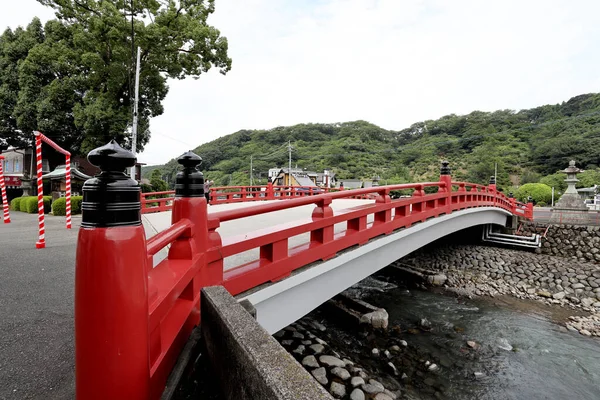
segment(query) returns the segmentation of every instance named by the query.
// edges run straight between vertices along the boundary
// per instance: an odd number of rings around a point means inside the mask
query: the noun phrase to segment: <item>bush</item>
[[[62,197],[55,200],[52,204],[52,213],[56,216],[66,216],[66,198]],[[71,196],[71,211],[72,215],[81,213],[81,208],[82,196]]]
[[[12,199],[10,203],[10,209],[14,211],[20,211],[20,204],[23,197],[19,197]]]
[[[81,214],[81,205],[83,197],[81,196],[72,196],[71,199],[72,214]]]
[[[20,208],[19,210],[23,212],[28,212],[28,205],[31,200],[31,199],[35,199],[35,201],[37,201],[37,197],[35,196],[29,196],[25,197],[22,197],[22,201],[20,203]]]
[[[552,200],[552,191],[551,187],[545,184],[539,183],[529,183],[519,187],[514,195],[516,199],[523,202],[527,202],[528,197],[531,196],[536,203],[544,203],[549,204]]]
[[[142,184],[141,185],[141,189],[142,193],[154,192],[152,191],[154,191],[151,185],[149,184],[144,183]]]
[[[66,214],[66,199],[63,197],[56,199],[52,204],[52,213],[56,216],[65,216]]]
[[[27,197],[23,197],[20,203],[19,207],[20,211],[31,213],[38,213],[38,201],[37,196],[29,196]],[[44,208],[44,213],[49,213],[51,210],[51,205],[52,201],[51,196],[43,196]]]

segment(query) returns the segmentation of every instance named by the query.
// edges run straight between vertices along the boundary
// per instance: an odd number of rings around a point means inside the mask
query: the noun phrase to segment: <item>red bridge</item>
[[[89,160],[104,171],[84,185],[83,213],[77,251],[75,304],[76,354],[76,395],[78,399],[159,399],[168,377],[183,347],[200,320],[200,292],[203,287],[221,285],[239,300],[248,299],[257,310],[257,321],[271,334],[301,317],[338,293],[412,251],[445,235],[474,225],[493,224],[506,225],[508,219],[516,217],[533,218],[533,204],[522,204],[497,191],[494,181],[487,186],[452,181],[447,161],[443,163],[439,181],[395,185],[344,191],[332,191],[312,188],[261,186],[210,189],[210,203],[262,202],[256,205],[208,213],[202,173],[196,170],[202,159],[191,152],[178,159],[184,170],[178,174],[175,192],[140,194],[139,186],[122,172],[136,161],[133,155],[112,142],[90,153]],[[171,211],[171,225],[148,240],[141,223],[141,213]],[[313,206],[309,214],[265,228],[251,229],[269,214]],[[236,235],[221,237],[221,224],[240,228]],[[168,246],[168,256],[155,265],[153,257]],[[363,199],[362,204],[355,206],[349,199]],[[293,241],[304,234],[307,240]]]

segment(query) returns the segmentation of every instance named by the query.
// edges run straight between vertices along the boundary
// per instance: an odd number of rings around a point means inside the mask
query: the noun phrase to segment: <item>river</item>
[[[390,326],[398,325],[403,329],[412,332],[403,335],[411,346],[417,347],[421,359],[439,363],[440,369],[422,377],[427,385],[434,387],[438,397],[453,399],[561,399],[600,400],[600,341],[567,331],[555,322],[575,313],[570,310],[549,307],[532,301],[523,301],[510,298],[493,298],[460,299],[428,291],[397,288],[381,293],[370,293],[364,300],[388,310]],[[424,317],[431,323],[431,331],[425,332],[416,328]],[[420,391],[415,387],[415,397],[434,398],[426,392]],[[468,347],[467,341],[477,342],[476,350]]]

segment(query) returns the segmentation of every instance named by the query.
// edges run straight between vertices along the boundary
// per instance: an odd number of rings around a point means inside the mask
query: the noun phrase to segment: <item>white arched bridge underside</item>
[[[284,280],[265,286],[249,294],[242,294],[237,297],[239,301],[246,299],[252,303],[256,309],[258,322],[270,333],[274,333],[305,315],[339,293],[408,254],[436,240],[460,230],[479,225],[492,224],[505,226],[510,213],[502,209],[494,207],[483,207],[462,210],[428,220],[405,229],[372,240],[366,244],[348,250],[327,261],[319,262],[300,270]]]

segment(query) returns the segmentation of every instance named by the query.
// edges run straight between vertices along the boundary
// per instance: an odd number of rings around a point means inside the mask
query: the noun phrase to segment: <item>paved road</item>
[[[0,399],[71,399],[74,393],[73,304],[75,246],[80,218],[74,218],[73,230],[65,230],[64,217],[46,217],[47,248],[42,250],[34,249],[37,238],[37,216],[18,212],[11,212],[12,224],[0,224]]]

